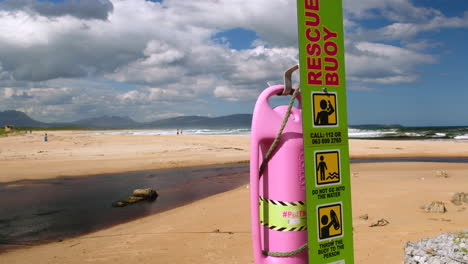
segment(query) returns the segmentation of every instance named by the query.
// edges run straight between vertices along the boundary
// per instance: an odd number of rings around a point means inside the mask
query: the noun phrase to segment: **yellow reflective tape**
[[[260,221],[261,224],[273,230],[285,232],[289,232],[302,231],[307,229],[306,222],[306,207],[304,201],[298,201],[292,202],[272,200],[259,197]]]

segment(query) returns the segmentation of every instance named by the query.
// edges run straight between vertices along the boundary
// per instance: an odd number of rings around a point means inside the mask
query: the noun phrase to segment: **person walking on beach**
[[[329,116],[333,114],[335,111],[330,101],[328,101],[328,104],[323,98],[320,102],[320,108],[323,110],[318,113],[315,121],[315,125],[328,125],[329,123]]]
[[[47,142],[48,141],[48,137],[47,133],[45,133],[44,138],[44,142]]]
[[[324,155],[320,156],[320,161],[318,165],[317,166],[317,170],[320,174],[320,178],[322,182],[323,181],[325,180],[325,173],[328,168],[327,167],[326,162],[324,162],[324,156],[322,156]]]

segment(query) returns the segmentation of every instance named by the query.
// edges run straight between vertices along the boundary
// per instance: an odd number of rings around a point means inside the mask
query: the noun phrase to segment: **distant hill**
[[[10,110],[5,111],[0,111],[0,127],[7,125],[12,125],[16,127],[49,127],[76,126],[95,129],[174,129],[203,128],[210,129],[233,128],[251,128],[252,114],[237,114],[217,117],[195,116],[183,116],[152,121],[150,122],[137,122],[129,117],[111,116],[103,116],[84,119],[72,122],[48,123],[38,121],[31,118],[26,114],[20,111]],[[405,128],[398,124],[363,124],[361,125],[350,125],[349,128],[362,129],[382,129]]]
[[[47,124],[42,122],[37,121],[31,118],[24,113],[19,111],[12,110],[8,110],[6,111],[0,111],[0,127],[3,127],[2,128],[6,125],[12,125],[16,127],[27,126],[34,126],[43,127],[47,126]]]
[[[12,125],[16,127],[46,127],[69,126],[77,126],[98,129],[119,129],[158,128],[164,129],[169,128],[178,128],[182,129],[193,128],[247,128],[251,127],[252,114],[239,114],[217,117],[189,116],[184,116],[157,120],[150,122],[138,122],[128,117],[110,116],[104,116],[79,120],[78,121],[62,123],[48,123],[37,121],[31,118],[24,113],[19,111],[10,110],[6,111],[0,112],[0,126],[8,125]]]
[[[212,118],[205,121],[204,124],[208,127],[230,128],[249,128],[251,127],[252,115],[250,114],[234,114],[236,115],[231,115]]]
[[[177,117],[171,118],[158,120],[143,124],[144,129],[145,128],[184,128],[193,127],[200,123],[202,123],[211,118],[207,117],[195,116],[179,116],[181,117]]]
[[[155,121],[142,125],[146,128],[248,128],[251,126],[252,114],[236,114],[232,115],[210,118],[212,117],[194,116],[186,116],[171,118],[160,120]]]
[[[103,116],[99,117],[79,120],[72,123],[74,125],[100,129],[105,129],[128,128],[140,128],[141,124],[128,117],[110,116]]]

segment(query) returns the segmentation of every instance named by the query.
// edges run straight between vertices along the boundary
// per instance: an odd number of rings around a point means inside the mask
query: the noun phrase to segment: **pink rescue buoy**
[[[303,249],[307,242],[307,234],[305,204],[305,189],[301,106],[293,107],[276,149],[260,175],[259,169],[264,158],[275,138],[285,117],[288,106],[283,105],[273,108],[268,104],[268,99],[284,90],[284,85],[276,85],[268,88],[261,93],[256,103],[252,119],[250,165],[250,195],[252,235],[254,254],[256,264],[306,264],[308,260],[307,249]]]

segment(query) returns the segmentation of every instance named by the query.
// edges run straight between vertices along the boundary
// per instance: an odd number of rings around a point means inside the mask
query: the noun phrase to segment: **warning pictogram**
[[[336,184],[341,183],[340,170],[340,155],[338,149],[333,151],[319,151],[315,152],[316,177],[316,184],[319,185]]]
[[[319,241],[328,239],[343,236],[342,211],[342,203],[334,203],[336,204],[321,205],[317,207]]]
[[[312,93],[312,99],[313,119],[314,117],[313,123],[315,127],[326,126],[338,126],[337,109],[337,97],[336,93]]]

